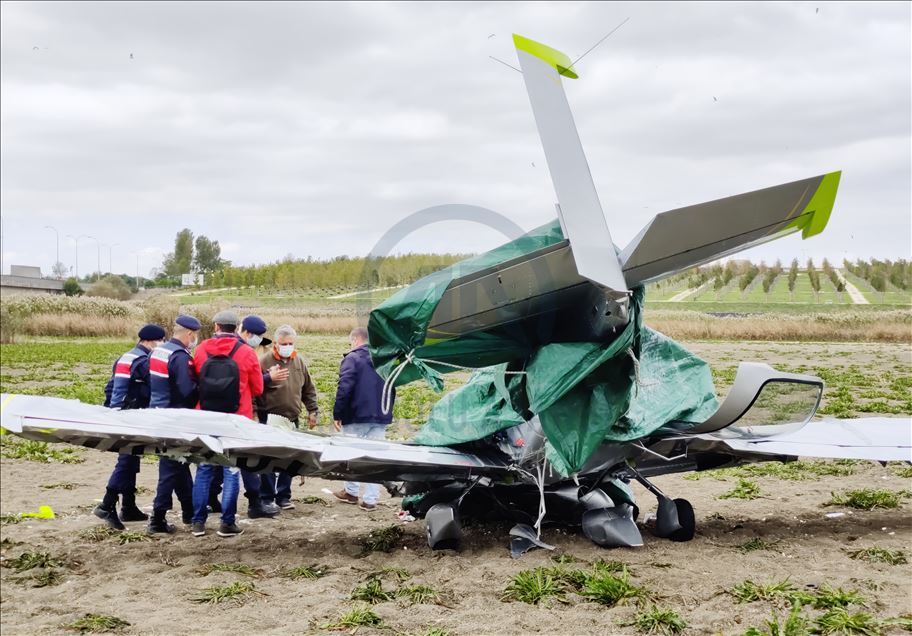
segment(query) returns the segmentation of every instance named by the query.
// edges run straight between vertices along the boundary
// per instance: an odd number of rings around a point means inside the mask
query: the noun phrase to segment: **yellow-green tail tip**
[[[523,51],[544,61],[556,69],[559,75],[573,79],[579,78],[572,66],[572,60],[565,54],[548,46],[517,34],[513,34],[513,40],[517,50]]]

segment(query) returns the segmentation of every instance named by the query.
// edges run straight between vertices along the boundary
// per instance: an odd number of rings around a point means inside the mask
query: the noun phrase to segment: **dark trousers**
[[[160,457],[159,466],[159,476],[156,495],[153,504],[153,515],[163,517],[167,510],[171,509],[173,504],[172,493],[176,494],[184,516],[192,516],[193,508],[192,493],[193,481],[189,465],[166,457]]]
[[[140,457],[127,454],[119,454],[115,467],[110,477],[106,488],[121,495],[126,495],[131,496],[135,495],[136,485],[136,476],[140,471]]]
[[[259,504],[260,500],[261,478],[259,474],[246,470],[240,470],[241,476],[241,480],[243,484],[245,497],[247,497],[250,504],[255,506]]]
[[[291,492],[292,476],[284,470],[273,473],[265,473],[260,476],[261,481],[260,494],[261,499],[266,503],[270,503],[274,501],[289,501],[291,498]]]

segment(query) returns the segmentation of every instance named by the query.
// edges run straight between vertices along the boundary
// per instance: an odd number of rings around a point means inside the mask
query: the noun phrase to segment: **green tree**
[[[78,296],[84,294],[83,290],[80,285],[78,280],[74,277],[70,277],[64,282],[63,290],[66,296]]]
[[[221,270],[225,267],[226,263],[220,256],[220,246],[218,241],[213,241],[202,234],[195,239],[195,252],[193,256],[193,265],[195,270],[208,276],[213,273]]]
[[[178,277],[186,273],[190,273],[193,260],[193,232],[189,229],[185,228],[176,234],[174,251],[166,255],[163,262],[163,266],[164,272],[167,276]]]

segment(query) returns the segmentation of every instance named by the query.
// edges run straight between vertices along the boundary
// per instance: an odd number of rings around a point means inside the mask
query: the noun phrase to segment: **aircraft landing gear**
[[[691,503],[685,499],[680,498],[672,500],[653,484],[632,467],[627,466],[631,476],[653,494],[658,501],[655,526],[652,530],[653,534],[661,538],[666,538],[676,542],[685,542],[693,539],[695,532],[695,515]]]

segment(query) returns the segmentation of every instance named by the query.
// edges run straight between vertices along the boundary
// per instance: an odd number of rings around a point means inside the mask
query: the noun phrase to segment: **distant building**
[[[40,267],[35,266],[11,265],[11,276],[15,276],[29,278],[42,278],[41,270]]]
[[[63,294],[64,281],[42,278],[40,267],[19,265],[11,265],[11,275],[0,275],[0,295],[37,294]]]

